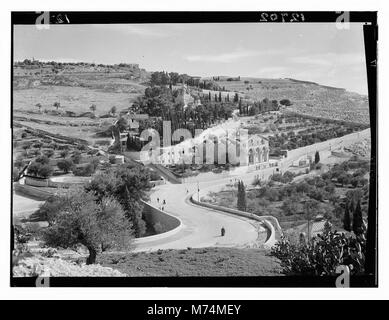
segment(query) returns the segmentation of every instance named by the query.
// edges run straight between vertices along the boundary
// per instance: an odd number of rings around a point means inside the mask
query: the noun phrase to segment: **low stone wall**
[[[370,128],[361,131],[352,133],[344,136],[332,139],[322,142],[295,149],[288,151],[288,155],[286,159],[282,160],[280,163],[283,168],[287,167],[292,164],[296,160],[306,155],[314,156],[315,152],[331,151],[342,146],[347,146],[352,144],[365,138],[370,137]]]
[[[269,236],[264,244],[265,249],[270,249],[276,242],[275,233],[275,229],[272,223],[267,220],[270,218],[272,218],[274,222],[280,229],[280,227],[276,218],[269,216],[258,216],[254,214],[238,210],[220,206],[208,203],[195,200],[194,197],[194,193],[190,198],[191,202],[197,205],[208,208],[213,210],[220,211],[240,216],[255,220],[262,222],[269,232]]]
[[[216,185],[208,187],[201,189],[198,196],[196,192],[190,197],[190,201],[194,204],[209,208],[213,210],[220,211],[244,217],[262,222],[269,232],[269,236],[263,246],[268,249],[272,247],[276,242],[276,231],[282,234],[282,229],[278,221],[275,217],[271,216],[260,216],[250,213],[213,204],[201,201],[202,198],[207,197],[210,192],[218,192],[227,189],[225,185]],[[201,200],[199,201],[197,200],[197,196]]]
[[[163,211],[162,211],[148,203],[143,200],[144,207],[143,212],[143,216],[147,223],[153,226],[158,223],[162,226],[164,232],[156,235],[139,238],[135,239],[136,244],[144,243],[161,239],[172,235],[176,233],[180,230],[182,226],[182,222],[178,218],[171,215]]]
[[[39,187],[48,187],[49,185],[49,179],[41,179],[30,177],[25,177],[25,184],[30,186]]]
[[[85,179],[82,178],[84,177],[78,177],[76,178],[80,181],[64,181],[56,180],[59,178],[57,177],[53,178],[48,179],[48,185],[49,187],[60,188],[68,188],[72,186],[78,185],[82,185],[90,181],[92,179],[89,177],[85,177]]]

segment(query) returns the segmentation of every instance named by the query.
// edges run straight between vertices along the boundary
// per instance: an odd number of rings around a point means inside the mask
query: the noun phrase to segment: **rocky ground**
[[[67,261],[57,257],[52,257],[32,256],[20,260],[18,265],[12,269],[14,277],[29,277],[34,276],[49,277],[122,277],[127,275],[108,267],[103,267],[99,264],[93,265],[78,264],[75,262]]]

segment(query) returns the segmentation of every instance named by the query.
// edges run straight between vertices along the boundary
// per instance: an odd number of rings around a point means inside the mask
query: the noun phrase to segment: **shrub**
[[[160,234],[164,232],[165,232],[165,230],[161,223],[160,222],[156,222],[158,223],[155,223],[153,227],[154,227],[154,232],[155,230],[156,234]]]
[[[343,265],[350,266],[352,275],[364,273],[364,268],[366,244],[366,226],[363,224],[363,231],[359,236],[351,235],[347,235],[332,230],[331,225],[328,221],[323,232],[308,242],[303,241],[298,243],[293,243],[284,237],[273,247],[271,253],[279,259],[284,272],[289,275],[315,275],[313,276],[336,275],[336,266]]]

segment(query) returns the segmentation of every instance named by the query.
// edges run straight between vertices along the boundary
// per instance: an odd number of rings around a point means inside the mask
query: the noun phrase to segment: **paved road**
[[[151,203],[158,207],[157,198],[160,198],[160,204],[164,199],[166,202],[165,211],[181,219],[183,226],[179,232],[165,239],[155,241],[137,245],[135,251],[143,251],[161,249],[184,249],[188,247],[207,247],[211,246],[226,247],[243,247],[253,243],[258,239],[258,232],[254,221],[249,219],[219,212],[190,204],[188,200],[188,196],[197,191],[197,184],[168,184],[156,187],[154,192],[151,196]],[[220,237],[220,231],[223,226],[226,230],[226,236]]]
[[[19,195],[14,193],[13,196],[13,215],[15,219],[23,219],[28,217],[39,208],[40,205],[44,203],[44,201],[40,201],[34,200],[30,198]]]

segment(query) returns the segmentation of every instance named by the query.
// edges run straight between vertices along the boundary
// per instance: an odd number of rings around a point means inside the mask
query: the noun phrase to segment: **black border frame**
[[[78,11],[60,12],[50,12],[50,24],[107,24],[130,23],[138,24],[153,23],[293,23],[318,23],[323,22],[334,23],[343,12],[305,11],[244,11],[206,12],[158,11],[119,12],[115,11],[103,12],[82,12]],[[377,11],[354,11],[349,13],[350,22],[364,23],[363,29],[365,45],[366,68],[368,83],[368,93],[370,117],[371,139],[371,156],[370,189],[368,221],[367,248],[365,269],[367,275],[359,276],[351,276],[350,281],[351,287],[378,287],[378,199],[377,195],[378,181],[377,176],[378,164],[377,149],[378,143],[377,102],[377,46],[378,36]],[[283,276],[278,277],[268,276],[261,277],[122,277],[53,277],[49,279],[51,287],[195,287],[335,287],[335,277]],[[33,25],[41,12],[11,12],[11,117],[11,150],[12,148],[13,120],[13,57],[14,25]],[[10,282],[11,287],[36,287],[36,277],[17,278],[12,276],[13,224],[13,194],[12,190],[13,186],[11,180],[11,211]],[[287,13],[290,15],[296,13],[304,15],[304,21],[295,22],[269,21],[265,22],[260,19],[262,13],[273,14]],[[13,154],[11,154],[11,172],[13,163]],[[60,19],[66,16],[67,20]]]

